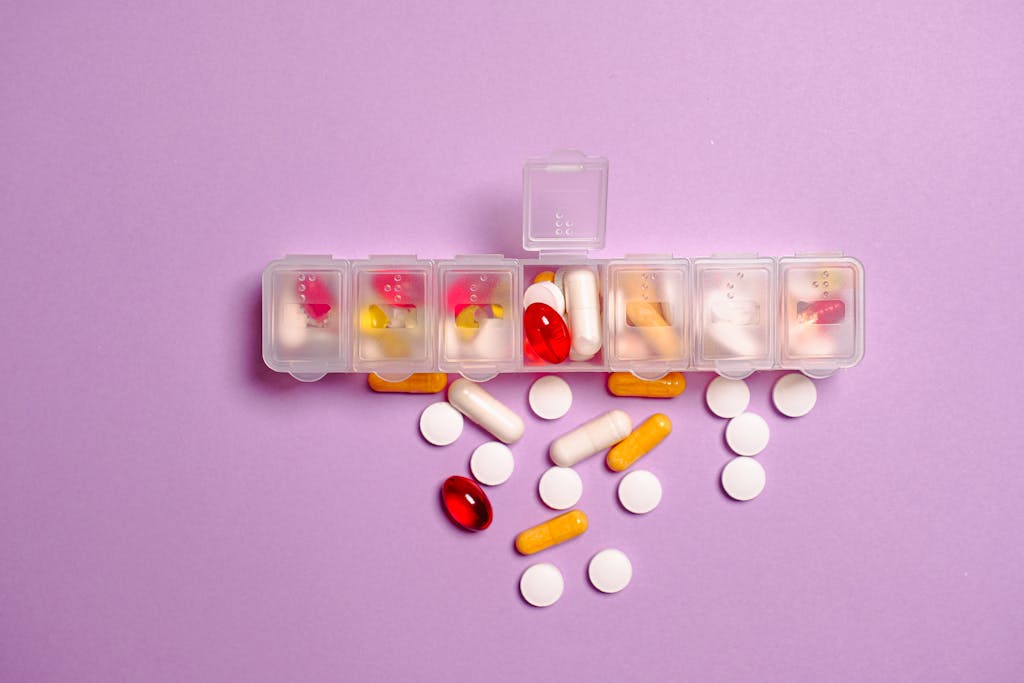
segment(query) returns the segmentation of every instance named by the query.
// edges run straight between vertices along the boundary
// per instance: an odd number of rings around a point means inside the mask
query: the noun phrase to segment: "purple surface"
[[[1020,437],[1022,323],[1018,296],[1024,136],[1024,12],[1017,3],[678,6],[511,4],[489,10],[469,2],[416,8],[390,3],[261,4],[178,2],[144,12],[122,3],[0,6],[0,276],[5,366],[0,429],[0,679],[5,681],[446,680],[1009,680],[1024,677],[1024,601]],[[267,371],[259,357],[259,271],[284,253],[519,254],[519,168],[524,157],[572,145],[611,159],[608,255],[669,250],[686,257],[750,249],[773,255],[837,248],[862,258],[868,272],[867,355],[861,366],[819,384],[819,406],[806,419],[786,420],[769,409],[770,374],[752,380],[753,403],[773,428],[766,493],[750,504],[731,503],[718,489],[724,424],[702,408],[707,375],[691,374],[685,396],[670,403],[611,399],[598,376],[571,376],[577,400],[568,418],[552,425],[530,417],[512,480],[491,492],[497,518],[480,536],[458,532],[440,513],[438,487],[447,474],[466,474],[469,453],[485,437],[473,427],[451,448],[432,449],[416,433],[416,415],[433,397],[368,395],[363,376],[334,376],[310,386]],[[664,503],[647,518],[617,508],[614,477],[597,458],[580,466],[592,528],[585,537],[537,557],[562,567],[568,586],[559,604],[532,610],[517,595],[518,576],[531,563],[511,549],[515,532],[547,516],[534,491],[551,438],[615,404],[638,419],[661,408],[676,422],[673,436],[643,463],[664,482]],[[623,548],[634,562],[634,584],[617,596],[600,596],[585,583],[586,560],[608,545]],[[495,380],[492,391],[525,414],[529,375]]]

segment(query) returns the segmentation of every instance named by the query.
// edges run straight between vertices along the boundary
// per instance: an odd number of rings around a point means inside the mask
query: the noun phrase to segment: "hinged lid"
[[[604,157],[592,157],[575,150],[562,150],[543,158],[535,158],[525,161],[523,169],[523,247],[530,251],[583,251],[603,248],[605,244],[608,162]]]

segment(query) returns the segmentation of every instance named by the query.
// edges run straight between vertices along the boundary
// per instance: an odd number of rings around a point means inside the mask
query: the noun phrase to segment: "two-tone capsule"
[[[614,471],[623,471],[649,452],[660,443],[670,434],[672,427],[671,422],[667,416],[661,413],[652,415],[610,450],[606,458],[607,467]]]
[[[628,414],[621,410],[616,409],[603,414],[569,432],[555,440],[549,448],[549,456],[553,463],[559,466],[570,467],[626,438],[631,433],[632,423]]]

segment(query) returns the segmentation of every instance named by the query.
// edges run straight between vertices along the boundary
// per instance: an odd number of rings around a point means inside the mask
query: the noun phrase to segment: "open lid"
[[[523,165],[523,245],[526,250],[561,252],[584,251],[603,248],[605,244],[608,162],[605,158],[588,156],[577,150],[562,150],[545,157],[529,159]]]

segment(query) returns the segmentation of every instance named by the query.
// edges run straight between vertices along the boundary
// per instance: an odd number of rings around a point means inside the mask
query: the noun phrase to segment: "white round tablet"
[[[645,514],[655,509],[658,505],[662,497],[662,488],[659,480],[652,472],[645,470],[638,470],[629,473],[621,479],[618,488],[618,498],[625,509],[635,514]]]
[[[706,403],[711,412],[722,418],[732,418],[744,412],[749,404],[750,396],[749,388],[744,380],[735,380],[719,376],[712,380],[707,387],[706,396]]]
[[[566,381],[557,376],[549,375],[537,379],[531,386],[529,393],[529,403],[534,413],[543,419],[550,420],[561,418],[566,414],[572,405],[573,397],[571,389]]]
[[[600,551],[591,559],[588,569],[588,576],[593,586],[600,591],[606,593],[616,593],[624,589],[630,583],[632,576],[632,566],[628,557],[618,549],[611,548]]]
[[[514,458],[510,449],[503,443],[494,441],[483,443],[474,450],[470,460],[470,470],[473,475],[480,483],[491,486],[495,486],[505,483],[511,475],[514,469]]]
[[[781,414],[791,417],[800,417],[809,413],[816,403],[817,393],[815,384],[811,379],[801,373],[790,373],[780,377],[774,386],[772,394],[773,403]]]
[[[753,456],[764,450],[768,443],[770,434],[767,422],[758,414],[746,412],[730,420],[726,428],[725,436],[728,446],[737,454],[743,456]]]
[[[463,416],[447,402],[443,401],[433,403],[423,410],[420,417],[420,432],[429,443],[439,446],[449,445],[459,438],[463,430],[464,424]]]
[[[722,469],[721,481],[724,491],[732,498],[739,501],[747,501],[756,497],[763,491],[766,480],[766,474],[762,465],[754,458],[735,457]]]
[[[552,282],[542,281],[542,282],[531,284],[526,290],[524,294],[524,310],[534,303],[543,303],[549,306],[553,309],[560,315],[564,315],[565,311],[565,299],[562,290]]]
[[[561,596],[564,590],[564,579],[559,569],[550,563],[538,563],[527,568],[522,575],[520,581],[520,591],[525,601],[531,605],[538,607],[546,607],[555,603]]]
[[[538,488],[540,497],[543,503],[554,510],[565,510],[576,504],[581,497],[583,488],[582,481],[578,473],[573,468],[556,466],[550,468],[541,476]]]

